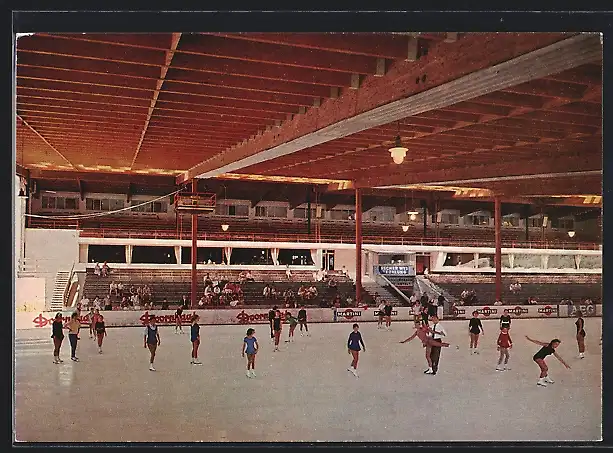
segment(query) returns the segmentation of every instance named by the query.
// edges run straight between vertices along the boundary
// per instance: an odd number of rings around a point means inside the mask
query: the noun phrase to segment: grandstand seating
[[[557,304],[564,299],[570,299],[577,302],[589,297],[596,303],[600,303],[602,296],[602,275],[590,274],[588,275],[525,275],[503,276],[502,283],[503,287],[502,300],[505,305],[521,305],[527,303],[528,298],[533,297],[537,299],[538,303]],[[461,294],[465,289],[474,291],[480,304],[491,305],[495,302],[495,277],[490,275],[464,275],[430,274],[429,279],[434,283],[459,299]],[[521,290],[513,294],[508,287],[513,283],[521,283]]]
[[[250,271],[255,281],[240,284],[244,295],[244,305],[256,306],[283,305],[282,293],[290,288],[296,293],[301,285],[316,286],[319,295],[307,303],[311,306],[318,306],[324,301],[329,304],[337,293],[343,295],[354,295],[353,282],[342,273],[331,274],[337,284],[337,288],[329,288],[327,282],[315,282],[311,271],[292,271],[292,280],[288,281],[284,271]],[[94,275],[92,269],[87,269],[84,288],[84,296],[93,301],[96,296],[102,298],[109,294],[109,283],[114,282],[121,282],[124,286],[124,291],[132,285],[139,286],[147,284],[151,289],[154,304],[159,307],[165,297],[169,303],[169,307],[173,308],[177,306],[183,295],[189,295],[191,290],[191,270],[154,270],[132,269],[113,269],[111,275],[107,277],[101,277]],[[219,281],[222,289],[226,282],[238,282],[239,270],[218,269],[214,271],[198,270],[197,291],[199,299],[204,293],[204,277],[208,272],[212,280]],[[273,284],[278,293],[277,300],[264,299],[263,294],[264,286],[268,283]],[[120,302],[114,297],[114,305]],[[299,304],[301,299],[296,298]]]

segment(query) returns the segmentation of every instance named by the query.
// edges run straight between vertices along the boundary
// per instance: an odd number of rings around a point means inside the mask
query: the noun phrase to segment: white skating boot
[[[586,356],[585,355],[584,353],[580,353],[579,356],[580,359],[582,359]]]
[[[496,370],[499,371],[504,371],[505,369],[503,365],[499,364],[498,366],[497,364]]]
[[[251,371],[251,375],[252,377],[256,377],[256,374],[253,368]]]
[[[154,364],[150,364],[149,370],[152,371],[156,371],[156,370],[153,365]]]
[[[251,371],[249,370],[246,371],[246,376],[249,378],[253,377],[251,375]]]
[[[193,362],[194,365],[200,365],[203,363],[201,362],[197,359],[196,358]]]
[[[552,380],[549,376],[546,376],[544,379],[547,383],[552,384],[556,381]]]
[[[544,386],[542,387],[547,387],[547,381],[546,383],[545,378],[541,378],[537,381],[537,385]]]
[[[433,374],[433,370],[430,366],[428,369],[424,371],[424,374]]]

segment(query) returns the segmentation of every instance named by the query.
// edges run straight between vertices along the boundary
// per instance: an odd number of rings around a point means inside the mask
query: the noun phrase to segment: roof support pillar
[[[192,212],[191,217],[192,224],[191,233],[192,237],[191,254],[191,307],[193,308],[197,306],[197,236],[198,218],[196,212]],[[192,193],[197,193],[197,180],[195,177],[192,181]]]
[[[355,212],[356,234],[356,275],[355,279],[356,293],[356,305],[360,306],[362,302],[362,196],[361,189],[357,188],[355,192],[355,204],[356,208]]]
[[[500,301],[502,296],[502,288],[501,265],[501,225],[502,221],[501,214],[501,200],[499,196],[496,196],[494,200],[495,202],[494,216],[495,232],[495,296],[497,301]]]

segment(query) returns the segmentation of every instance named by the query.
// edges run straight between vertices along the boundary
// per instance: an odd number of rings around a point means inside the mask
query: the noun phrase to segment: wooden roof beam
[[[406,59],[408,36],[372,33],[206,33],[212,35],[229,38],[289,46],[293,47],[326,51],[391,59]]]
[[[130,165],[131,170],[134,166],[139,153],[155,108],[157,100],[163,85],[168,70],[170,66],[181,37],[181,33],[172,33],[171,38],[170,49],[166,53],[165,60],[160,72],[160,76],[157,82],[155,90],[152,97],[148,112],[138,144]]]
[[[273,64],[281,71],[283,66],[287,66],[339,72],[365,74],[376,74],[376,58],[361,55],[345,54],[314,49],[297,50],[289,46],[257,42],[251,42],[247,45],[228,38],[209,35],[190,34],[185,36],[181,46],[180,52],[195,55]]]
[[[439,43],[431,48],[427,61],[437,61],[437,69],[430,67],[427,81],[417,86],[412,82],[426,70],[425,58],[416,63],[398,62],[384,77],[366,78],[359,90],[347,90],[335,101],[329,100],[317,109],[313,109],[287,122],[273,133],[269,132],[247,143],[230,148],[211,159],[193,167],[178,177],[178,181],[198,177],[211,177],[278,157],[417,114],[455,104],[522,81],[530,80],[593,60],[600,56],[602,47],[598,37],[591,35],[580,35],[559,41],[563,35],[502,34],[498,35],[481,34],[474,36],[468,35],[455,43]],[[504,63],[492,67],[492,61],[505,61]]]

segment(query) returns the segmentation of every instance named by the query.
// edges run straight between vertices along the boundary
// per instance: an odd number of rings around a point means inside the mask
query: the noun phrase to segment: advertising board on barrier
[[[602,305],[579,305],[569,312],[566,305],[530,305],[513,307],[499,306],[456,306],[451,311],[449,319],[467,319],[473,311],[477,311],[483,319],[498,319],[505,309],[515,318],[551,318],[576,316],[579,310],[585,316],[602,316]],[[182,323],[189,324],[193,313],[199,314],[201,325],[233,325],[268,324],[268,309],[251,309],[246,307],[239,309],[207,309],[185,310],[181,317]],[[150,314],[155,314],[159,325],[175,325],[175,312],[171,310],[135,311],[102,311],[107,327],[134,326],[143,326]],[[15,317],[15,329],[50,328],[56,312],[16,312]],[[364,307],[338,309],[337,314],[337,321],[344,322],[367,321],[371,322],[378,319],[378,309],[371,309]],[[307,318],[310,323],[333,322],[333,311],[329,308],[307,308]],[[395,321],[413,321],[413,316],[409,307],[397,307],[392,311]],[[82,314],[79,319],[83,327],[89,326],[89,314]],[[282,320],[286,321],[286,312],[290,310],[296,317],[297,309],[282,309]],[[63,312],[63,322],[70,320],[70,312]]]

